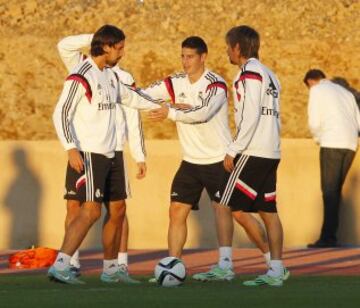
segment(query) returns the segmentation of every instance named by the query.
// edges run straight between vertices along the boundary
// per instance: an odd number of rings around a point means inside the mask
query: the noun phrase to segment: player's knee
[[[77,215],[81,208],[81,204],[80,201],[76,200],[67,200],[67,205],[66,203],[67,209],[67,213],[70,215]]]
[[[123,209],[118,209],[114,211],[109,215],[109,220],[110,220],[115,223],[118,224],[122,223],[124,219],[125,215],[125,210]]]
[[[233,212],[232,214],[235,219],[240,225],[245,226],[249,223],[249,216],[250,214],[242,212],[243,211],[235,211],[237,212]]]
[[[232,218],[232,213],[230,207],[218,204],[216,204],[214,205],[215,213],[217,216],[226,217]]]
[[[169,211],[169,215],[170,221],[171,224],[182,223],[186,222],[187,214],[187,210],[184,205],[172,204],[170,207]]]
[[[125,217],[126,213],[126,203],[122,200],[118,201],[110,202],[108,210],[109,220],[110,220],[115,223],[122,223]]]
[[[92,206],[90,207],[83,207],[81,211],[81,215],[91,224],[97,221],[101,216],[101,207],[99,206]]]
[[[94,222],[98,220],[101,216],[101,209],[97,209],[93,211],[92,210],[91,217],[92,221]]]
[[[275,212],[269,212],[259,211],[259,214],[264,223],[269,226],[270,225],[277,225],[281,224],[278,214]]]

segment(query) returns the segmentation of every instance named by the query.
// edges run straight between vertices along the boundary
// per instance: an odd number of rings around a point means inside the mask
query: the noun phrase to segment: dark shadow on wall
[[[4,205],[10,213],[11,219],[9,247],[11,249],[27,248],[33,245],[38,245],[39,239],[39,209],[42,193],[42,189],[39,180],[28,165],[27,155],[23,148],[16,148],[12,153],[13,166],[16,170],[14,181],[10,185],[4,200]]]

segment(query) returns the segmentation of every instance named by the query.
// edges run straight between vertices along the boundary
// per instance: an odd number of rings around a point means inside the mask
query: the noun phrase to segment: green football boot
[[[140,284],[141,282],[130,277],[127,271],[124,271],[120,269],[113,274],[108,274],[103,272],[100,277],[100,280],[106,283],[117,283],[122,282],[128,284]]]
[[[221,269],[218,265],[214,266],[208,271],[207,272],[194,274],[192,277],[195,280],[204,282],[211,281],[230,281],[234,279],[235,275],[235,274],[231,268],[227,269]]]

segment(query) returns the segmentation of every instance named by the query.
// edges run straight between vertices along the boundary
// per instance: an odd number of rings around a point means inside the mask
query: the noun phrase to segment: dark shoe
[[[339,247],[336,241],[328,240],[329,241],[319,240],[314,243],[308,244],[307,247],[310,248],[330,248]]]

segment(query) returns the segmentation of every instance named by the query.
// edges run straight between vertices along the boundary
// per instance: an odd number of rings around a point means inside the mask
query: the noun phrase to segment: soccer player
[[[119,103],[138,109],[157,109],[159,105],[140,96],[120,82],[112,69],[124,54],[125,38],[123,31],[114,26],[105,25],[96,32],[91,42],[90,57],[75,67],[65,81],[64,87],[54,112],[53,117],[56,130],[61,143],[67,151],[69,159],[66,178],[66,196],[71,196],[82,203],[78,214],[67,228],[62,246],[54,263],[48,271],[49,278],[70,284],[83,284],[70,269],[70,259],[82,242],[88,231],[101,214],[101,205],[103,201],[106,188],[117,190],[120,186],[118,182],[109,182],[110,174],[113,170],[116,145],[116,120],[115,105]],[[104,265],[100,280],[110,283],[117,283],[124,275],[119,269],[117,259],[120,238],[119,234],[125,214],[125,203],[123,198],[109,203],[109,217],[103,226]]]
[[[217,200],[221,205],[230,206],[235,220],[239,220],[243,212],[258,212],[266,227],[271,257],[270,266],[265,275],[258,276],[255,280],[245,281],[243,285],[250,286],[268,285],[275,286],[282,286],[289,273],[284,268],[282,261],[283,230],[281,222],[277,213],[276,200],[276,178],[277,168],[280,161],[280,84],[274,73],[259,61],[260,37],[256,30],[248,26],[243,25],[230,29],[226,36],[227,52],[231,63],[241,67],[233,82],[235,117],[237,131],[233,140],[228,146],[223,164],[226,171],[224,174],[220,192],[217,196]]]
[[[182,251],[186,241],[187,233],[186,221],[191,210],[197,210],[201,194],[205,188],[212,202],[218,188],[218,176],[223,168],[222,164],[227,144],[232,140],[228,124],[227,89],[224,79],[217,74],[205,68],[205,62],[207,54],[207,46],[202,38],[194,36],[186,38],[182,43],[182,62],[185,73],[176,74],[154,83],[143,91],[156,99],[169,100],[174,108],[165,107],[154,113],[150,113],[150,118],[154,120],[162,120],[167,117],[176,122],[180,142],[183,152],[183,159],[173,180],[171,189],[170,220],[168,232],[168,239],[169,255],[175,257],[181,257]],[[230,280],[234,278],[234,273],[232,269],[232,248],[233,225],[231,213],[228,207],[221,206],[213,202],[219,245],[219,262],[211,271],[211,279],[216,280]]]
[[[118,166],[120,174],[127,174],[121,171],[124,169],[123,153],[122,153],[126,140],[128,139],[132,156],[137,163],[138,169],[137,178],[140,179],[144,178],[146,174],[145,148],[141,120],[139,111],[125,106],[120,106],[119,103],[116,107],[117,127],[117,143],[115,155],[115,162]],[[82,54],[81,50],[90,46],[94,34],[80,34],[82,35],[69,36],[62,39],[57,45],[60,56],[69,72],[79,63],[87,59],[86,55]],[[128,278],[128,263],[127,246],[129,229],[127,215],[125,215],[124,221],[122,227],[120,241],[120,249],[118,255],[118,261],[120,268],[125,274],[124,279],[125,283],[133,281]],[[126,177],[120,184],[119,191],[112,191],[106,190],[104,198],[107,209],[109,206],[107,203],[113,199],[126,199],[129,195],[129,189]],[[78,200],[69,199],[67,202],[67,214],[65,224],[66,229],[78,213],[81,205]],[[124,84],[135,88],[135,81],[131,74],[122,69],[114,65],[113,70]],[[72,270],[79,275],[80,263],[78,249],[72,257],[70,262]],[[116,181],[117,178],[116,173],[111,173]],[[109,219],[107,214],[106,219]]]

